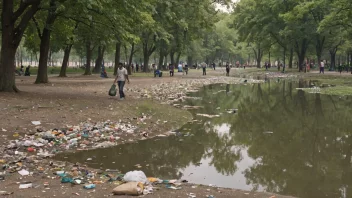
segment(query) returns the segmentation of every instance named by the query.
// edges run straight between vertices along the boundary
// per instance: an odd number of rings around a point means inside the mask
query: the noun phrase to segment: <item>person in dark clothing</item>
[[[139,70],[139,64],[136,64],[136,72],[140,71]]]
[[[212,66],[215,71],[216,64],[214,63],[212,63]]]
[[[174,65],[172,64],[169,65],[170,77],[173,77],[174,75]]]
[[[206,69],[207,65],[208,64],[204,63],[202,64],[203,74],[204,75],[206,75]]]
[[[30,66],[28,66],[27,68],[26,66],[25,72],[25,76],[30,76]]]
[[[230,67],[229,62],[227,62],[225,67],[226,69],[226,76],[229,76],[230,71]]]
[[[184,72],[185,72],[187,76],[188,74],[188,68],[189,70],[187,63],[184,68]]]
[[[269,63],[265,62],[265,69],[268,70],[268,64]]]

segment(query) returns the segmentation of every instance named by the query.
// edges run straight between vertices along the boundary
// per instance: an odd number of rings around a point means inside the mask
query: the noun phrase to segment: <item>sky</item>
[[[232,10],[232,8],[228,9],[227,6],[224,6],[219,4],[215,7],[218,7],[216,8],[224,12],[231,12]],[[240,1],[241,0],[232,0],[233,3]]]

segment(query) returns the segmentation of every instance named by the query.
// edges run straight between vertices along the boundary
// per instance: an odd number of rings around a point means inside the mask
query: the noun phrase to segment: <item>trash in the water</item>
[[[267,131],[262,133],[266,134],[273,134],[275,132]]]
[[[7,132],[7,130],[3,128],[2,127],[2,132]]]
[[[220,117],[220,115],[216,115],[202,114],[197,114],[197,116],[200,116],[210,118]]]
[[[41,122],[39,121],[32,121],[30,122],[34,125],[41,125]]]

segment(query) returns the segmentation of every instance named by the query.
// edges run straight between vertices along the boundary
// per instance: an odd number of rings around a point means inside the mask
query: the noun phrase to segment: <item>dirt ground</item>
[[[192,118],[190,113],[152,99],[145,99],[140,97],[143,91],[156,84],[166,83],[174,83],[178,80],[185,81],[195,79],[200,79],[223,75],[222,70],[215,71],[208,71],[208,76],[202,76],[200,71],[191,71],[188,77],[178,73],[172,78],[166,76],[162,78],[142,77],[131,77],[131,84],[126,85],[126,101],[120,101],[113,97],[109,97],[107,93],[114,79],[103,79],[96,75],[88,76],[76,75],[65,78],[50,76],[50,83],[43,85],[33,84],[35,77],[16,77],[16,83],[21,93],[0,93],[0,131],[1,137],[0,146],[5,147],[9,139],[13,139],[12,135],[17,132],[22,136],[36,130],[31,121],[40,121],[45,129],[59,128],[77,124],[90,119],[94,121],[123,120],[137,126],[137,118],[144,113],[152,117],[140,126],[141,130],[149,131],[149,138],[179,127]],[[107,197],[112,196],[111,191],[117,185],[111,184],[99,184],[95,190],[86,190],[79,186],[72,186],[68,184],[61,184],[59,179],[54,176],[50,171],[23,178],[17,173],[5,176],[5,180],[0,182],[0,191],[15,192],[7,197],[28,197]],[[162,186],[153,194],[144,197],[188,197],[188,193],[195,193],[197,197],[206,197],[213,194],[215,198],[229,197],[248,198],[252,197],[265,198],[274,196],[268,193],[262,193],[246,192],[238,190],[200,186],[193,188],[189,185],[184,185],[181,190],[171,190]],[[37,184],[36,188],[19,190],[19,182],[29,181]],[[48,159],[43,161],[27,165],[35,167],[39,164],[49,165]],[[142,139],[139,135],[122,137],[122,139]],[[156,124],[157,120],[166,121],[166,124],[160,125]],[[49,186],[44,187],[43,182],[49,182]],[[285,197],[276,195],[276,198]]]

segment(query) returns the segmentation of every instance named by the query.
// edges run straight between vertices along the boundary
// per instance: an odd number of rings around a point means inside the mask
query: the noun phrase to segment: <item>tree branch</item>
[[[39,0],[37,1],[33,0],[33,2],[38,2],[36,3],[31,5],[30,9],[26,11],[21,20],[17,26],[14,30],[14,39],[13,43],[17,46],[18,46],[21,40],[25,30],[28,24],[31,19],[39,9],[39,5],[40,1]],[[29,1],[31,0],[26,0]]]
[[[33,15],[32,19],[36,27],[39,38],[41,39],[42,37],[41,31],[38,23],[34,16]]]
[[[13,19],[15,21],[19,18],[30,5],[38,4],[39,5],[41,0],[24,0],[22,1],[21,2],[19,8],[14,12]]]

